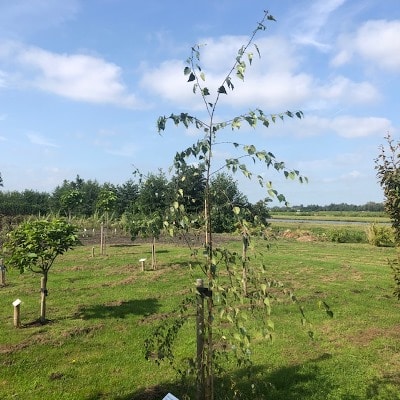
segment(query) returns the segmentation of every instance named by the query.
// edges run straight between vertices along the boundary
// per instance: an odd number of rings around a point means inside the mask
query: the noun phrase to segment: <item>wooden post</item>
[[[145,263],[146,259],[144,258],[140,258],[142,259],[139,259],[140,264],[141,262],[141,268],[143,272],[145,269]]]
[[[3,264],[3,259],[0,259],[0,284],[1,286],[5,286],[6,284],[6,280],[5,275],[6,269],[4,265]]]
[[[93,245],[92,250],[92,258],[94,258],[95,254],[95,248]]]
[[[21,300],[19,299],[17,299],[12,303],[14,307],[14,327],[18,328],[21,326],[20,321],[20,308]]]
[[[152,248],[152,269],[155,270],[157,269],[156,262],[156,258],[155,243],[155,239],[156,241],[155,237],[153,237]]]
[[[102,221],[101,225],[100,234],[100,251],[101,255],[104,255],[104,249],[105,245],[104,240],[105,239],[104,234],[104,225]]]
[[[46,321],[46,298],[48,293],[47,288],[47,277],[42,277],[41,280],[41,308],[40,321],[41,323],[45,323]]]
[[[204,351],[205,330],[204,311],[204,297],[201,290],[204,288],[203,279],[196,279],[197,297],[197,312],[196,325],[197,347],[196,365],[197,369],[196,394],[196,400],[203,400],[205,395],[205,374]]]

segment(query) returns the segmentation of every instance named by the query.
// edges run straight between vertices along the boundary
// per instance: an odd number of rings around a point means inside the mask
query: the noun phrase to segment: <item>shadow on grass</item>
[[[80,307],[77,314],[77,317],[85,319],[93,319],[116,318],[124,318],[130,315],[138,315],[147,316],[156,313],[159,307],[159,303],[157,299],[153,298],[147,298],[149,299],[122,301],[117,301],[104,304],[85,307],[85,306]]]
[[[380,379],[377,378],[373,380],[372,384],[368,387],[367,392],[367,399],[391,399],[396,400],[400,399],[400,372],[398,373],[386,374]]]
[[[345,400],[363,400],[365,396],[344,393],[342,388],[321,370],[318,364],[327,359],[325,354],[318,359],[307,362],[303,364],[280,368],[270,371],[263,367],[252,367],[240,369],[230,374],[215,379],[215,400],[237,400],[241,399],[264,400],[268,399],[279,400],[323,400],[330,397]],[[173,394],[179,399],[195,399],[195,385],[194,381],[184,383],[176,381],[172,383],[164,383],[154,386],[143,388],[123,397],[116,397],[115,400],[161,400],[169,392]]]

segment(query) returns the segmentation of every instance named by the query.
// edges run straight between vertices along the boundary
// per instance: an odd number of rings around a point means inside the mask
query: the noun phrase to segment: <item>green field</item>
[[[48,317],[51,321],[45,325],[34,323],[39,316],[40,276],[7,271],[7,286],[0,288],[2,303],[0,311],[0,399],[120,399],[162,399],[169,390],[182,400],[185,393],[190,393],[190,385],[182,386],[172,368],[166,364],[159,366],[144,359],[144,342],[152,333],[155,326],[172,312],[182,297],[191,295],[195,279],[202,276],[199,270],[189,268],[190,252],[182,243],[159,243],[157,255],[159,270],[142,272],[138,260],[143,257],[150,258],[150,244],[129,244],[109,245],[105,256],[98,255],[97,246],[92,258],[92,246],[82,246],[57,259],[49,276]],[[275,325],[275,337],[273,342],[253,338],[253,368],[240,369],[228,361],[223,374],[216,381],[217,399],[248,399],[323,400],[400,399],[400,304],[392,295],[394,284],[388,262],[395,254],[394,248],[379,248],[363,243],[339,243],[315,240],[311,234],[274,240],[268,250],[264,241],[254,243],[255,250],[263,249],[270,276],[284,283],[286,287],[294,289],[311,322],[315,337],[312,341],[301,324],[297,305],[287,301],[273,303],[272,315]],[[194,321],[190,321],[183,329],[176,350],[177,356],[195,355],[195,334]],[[21,329],[14,328],[12,301],[21,298]],[[332,320],[317,306],[320,300],[327,302],[335,314]],[[240,243],[231,242],[228,247],[240,249]],[[234,397],[228,389],[241,394]]]

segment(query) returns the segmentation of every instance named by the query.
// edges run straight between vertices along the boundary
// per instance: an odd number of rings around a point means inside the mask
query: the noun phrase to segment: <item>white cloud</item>
[[[36,145],[48,147],[59,147],[59,146],[53,143],[48,140],[42,135],[37,133],[31,132],[26,135],[31,143]]]
[[[347,78],[342,76],[338,76],[333,78],[330,82],[321,86],[316,90],[318,98],[322,99],[322,100],[338,102],[342,104],[357,104],[370,103],[379,100],[381,96],[375,87],[370,83],[365,81],[363,82],[354,82]]]
[[[382,136],[389,131],[393,131],[390,121],[385,118],[373,117],[361,117],[344,116],[335,118],[331,122],[331,128],[340,136],[347,138],[357,138],[371,136]]]
[[[312,46],[324,52],[330,49],[331,45],[321,41],[321,31],[325,26],[332,14],[346,2],[346,0],[327,0],[323,1],[317,1],[311,2],[304,12],[301,12],[300,20],[299,24],[295,25],[296,32],[293,36],[295,43]]]
[[[35,69],[40,72],[33,77],[33,85],[42,90],[75,100],[96,103],[109,103],[130,108],[138,105],[138,103],[133,95],[127,93],[126,88],[121,81],[121,69],[117,65],[107,62],[100,58],[82,54],[71,54],[73,55],[52,53],[39,48],[31,47],[25,49],[18,54],[18,61],[26,67]]]
[[[253,47],[254,57],[252,65],[247,67],[244,83],[233,76],[234,91],[220,97],[220,105],[228,105],[241,108],[254,107],[259,107],[270,113],[278,112],[288,108],[301,109],[325,109],[339,104],[343,107],[350,105],[371,103],[380,99],[381,95],[375,87],[367,81],[355,82],[344,76],[332,76],[328,82],[318,79],[310,73],[301,71],[302,61],[295,49],[288,41],[278,36],[260,39],[257,43],[261,53],[261,61]],[[148,91],[180,106],[193,109],[200,108],[204,106],[199,96],[194,96],[192,91],[193,83],[187,83],[187,77],[182,76],[184,65],[181,61],[172,60],[164,62],[154,69],[146,68],[141,83]],[[216,91],[221,84],[235,59],[238,50],[245,41],[245,37],[224,36],[217,39],[208,39],[207,45],[201,48],[201,66],[206,78],[205,82],[199,82],[209,89],[212,94],[206,100],[214,103]]]
[[[291,131],[297,136],[302,137],[319,136],[333,133],[339,136],[350,139],[352,138],[371,137],[373,136],[380,137],[384,136],[388,132],[393,132],[396,130],[388,119],[379,117],[366,117],[340,116],[332,118],[325,118],[314,115],[306,115],[302,122],[294,125],[288,121],[286,126],[291,128],[286,131]]]
[[[391,21],[385,20],[371,20],[364,23],[354,34],[343,36],[339,41],[339,51],[332,61],[333,66],[340,66],[350,61],[353,56],[358,56],[369,63],[379,68],[387,70],[398,71],[400,67],[400,20],[395,20]]]

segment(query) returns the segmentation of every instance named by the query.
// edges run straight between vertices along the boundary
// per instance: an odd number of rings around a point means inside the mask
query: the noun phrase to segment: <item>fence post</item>
[[[5,276],[6,269],[3,263],[3,259],[0,259],[0,286],[4,286],[6,285],[6,281]]]

